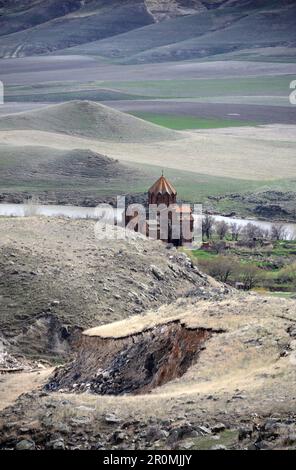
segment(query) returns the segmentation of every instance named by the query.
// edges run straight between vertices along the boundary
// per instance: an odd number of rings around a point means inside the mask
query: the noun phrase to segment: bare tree
[[[209,240],[211,237],[213,232],[214,224],[214,218],[211,216],[207,214],[203,217],[202,224],[202,233],[203,237],[205,237]]]
[[[246,265],[240,267],[240,278],[244,286],[245,291],[254,288],[260,276],[260,274],[259,269],[255,266],[251,264],[244,264]]]
[[[283,240],[286,238],[287,238],[287,231],[284,225],[285,224],[273,224],[271,228],[271,239],[276,241]]]
[[[229,226],[226,222],[222,220],[222,221],[217,222],[215,228],[216,226],[216,232],[220,240],[223,240],[227,234],[229,230]]]
[[[241,227],[236,223],[231,223],[230,229],[231,235],[233,241],[238,241],[239,236],[241,232]]]
[[[213,260],[208,263],[206,269],[209,275],[222,282],[226,283],[229,279],[230,275],[237,269],[237,262],[233,258],[226,256],[218,256]]]
[[[262,230],[260,226],[259,226],[255,224],[249,223],[244,227],[243,231],[243,235],[245,239],[248,244],[248,246],[253,247],[256,245],[256,242],[262,243],[264,239],[264,230]]]

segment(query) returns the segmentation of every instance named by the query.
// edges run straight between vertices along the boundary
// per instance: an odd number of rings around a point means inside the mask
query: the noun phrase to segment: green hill
[[[176,139],[179,137],[178,133],[156,125],[147,122],[143,120],[91,101],[71,101],[66,103],[49,106],[41,109],[0,117],[0,130],[33,130],[57,133],[64,133],[70,135],[77,136],[106,141],[123,142],[147,142]]]

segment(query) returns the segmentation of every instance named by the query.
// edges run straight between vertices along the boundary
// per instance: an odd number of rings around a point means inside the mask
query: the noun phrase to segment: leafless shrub
[[[233,241],[238,241],[238,239],[242,229],[241,228],[238,224],[233,222],[232,224],[231,222],[230,229],[231,237]]]
[[[266,236],[266,234],[264,230],[259,226],[255,224],[249,223],[244,227],[244,228],[242,232],[244,240],[249,247],[252,247],[256,246],[256,243],[262,244]]]
[[[202,234],[204,238],[205,236],[208,240],[212,237],[215,221],[213,217],[207,214],[206,214],[202,221]]]
[[[287,231],[284,225],[282,224],[273,224],[271,228],[271,232],[270,233],[271,239],[277,241],[286,239],[288,234],[287,235]]]
[[[255,287],[261,275],[260,269],[251,264],[245,264],[244,266],[240,266],[239,269],[239,276],[240,280],[243,284],[245,290],[249,290]]]
[[[212,260],[204,260],[201,264],[202,266],[209,275],[220,281],[225,283],[229,281],[229,277],[236,271],[238,264],[234,259],[228,256],[218,256]]]
[[[222,221],[217,222],[215,226],[216,230],[216,232],[220,240],[223,240],[227,234],[229,230],[229,226],[226,222],[222,220]]]

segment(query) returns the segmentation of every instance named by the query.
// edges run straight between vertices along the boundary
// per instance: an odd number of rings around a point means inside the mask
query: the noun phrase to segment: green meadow
[[[161,114],[145,112],[133,112],[129,113],[135,116],[158,125],[168,128],[176,130],[204,129],[209,129],[231,127],[236,127],[250,125],[255,125],[257,123],[238,120],[228,119],[216,119],[212,118],[208,119],[189,116]]]
[[[6,86],[6,101],[44,101],[57,102],[65,100],[82,99],[103,100],[150,99],[148,98],[171,99],[190,98],[194,99],[233,96],[241,97],[246,96],[269,96],[272,101],[272,96],[287,96],[291,80],[296,77],[288,75],[249,77],[215,78],[185,79],[175,79],[124,81],[94,81],[86,83],[76,81],[55,82],[44,84]]]
[[[194,98],[220,96],[229,96],[258,95],[268,96],[286,95],[289,91],[289,86],[293,77],[290,75],[281,75],[279,76],[242,77],[222,78],[209,78],[181,80],[177,79],[157,80],[129,81],[108,81],[101,83],[101,86],[118,90],[135,95],[143,95],[155,98]]]

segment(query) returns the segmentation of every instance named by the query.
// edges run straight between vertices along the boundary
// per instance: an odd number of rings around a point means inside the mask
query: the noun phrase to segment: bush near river
[[[270,231],[264,231],[254,224],[248,224],[244,229],[227,225],[225,222],[214,223],[208,215],[203,225],[203,244],[201,248],[191,252],[192,260],[204,271],[216,279],[243,290],[256,290],[264,293],[268,291],[273,294],[287,297],[296,295],[296,240],[281,240],[286,236],[284,226],[280,224],[273,225]]]

